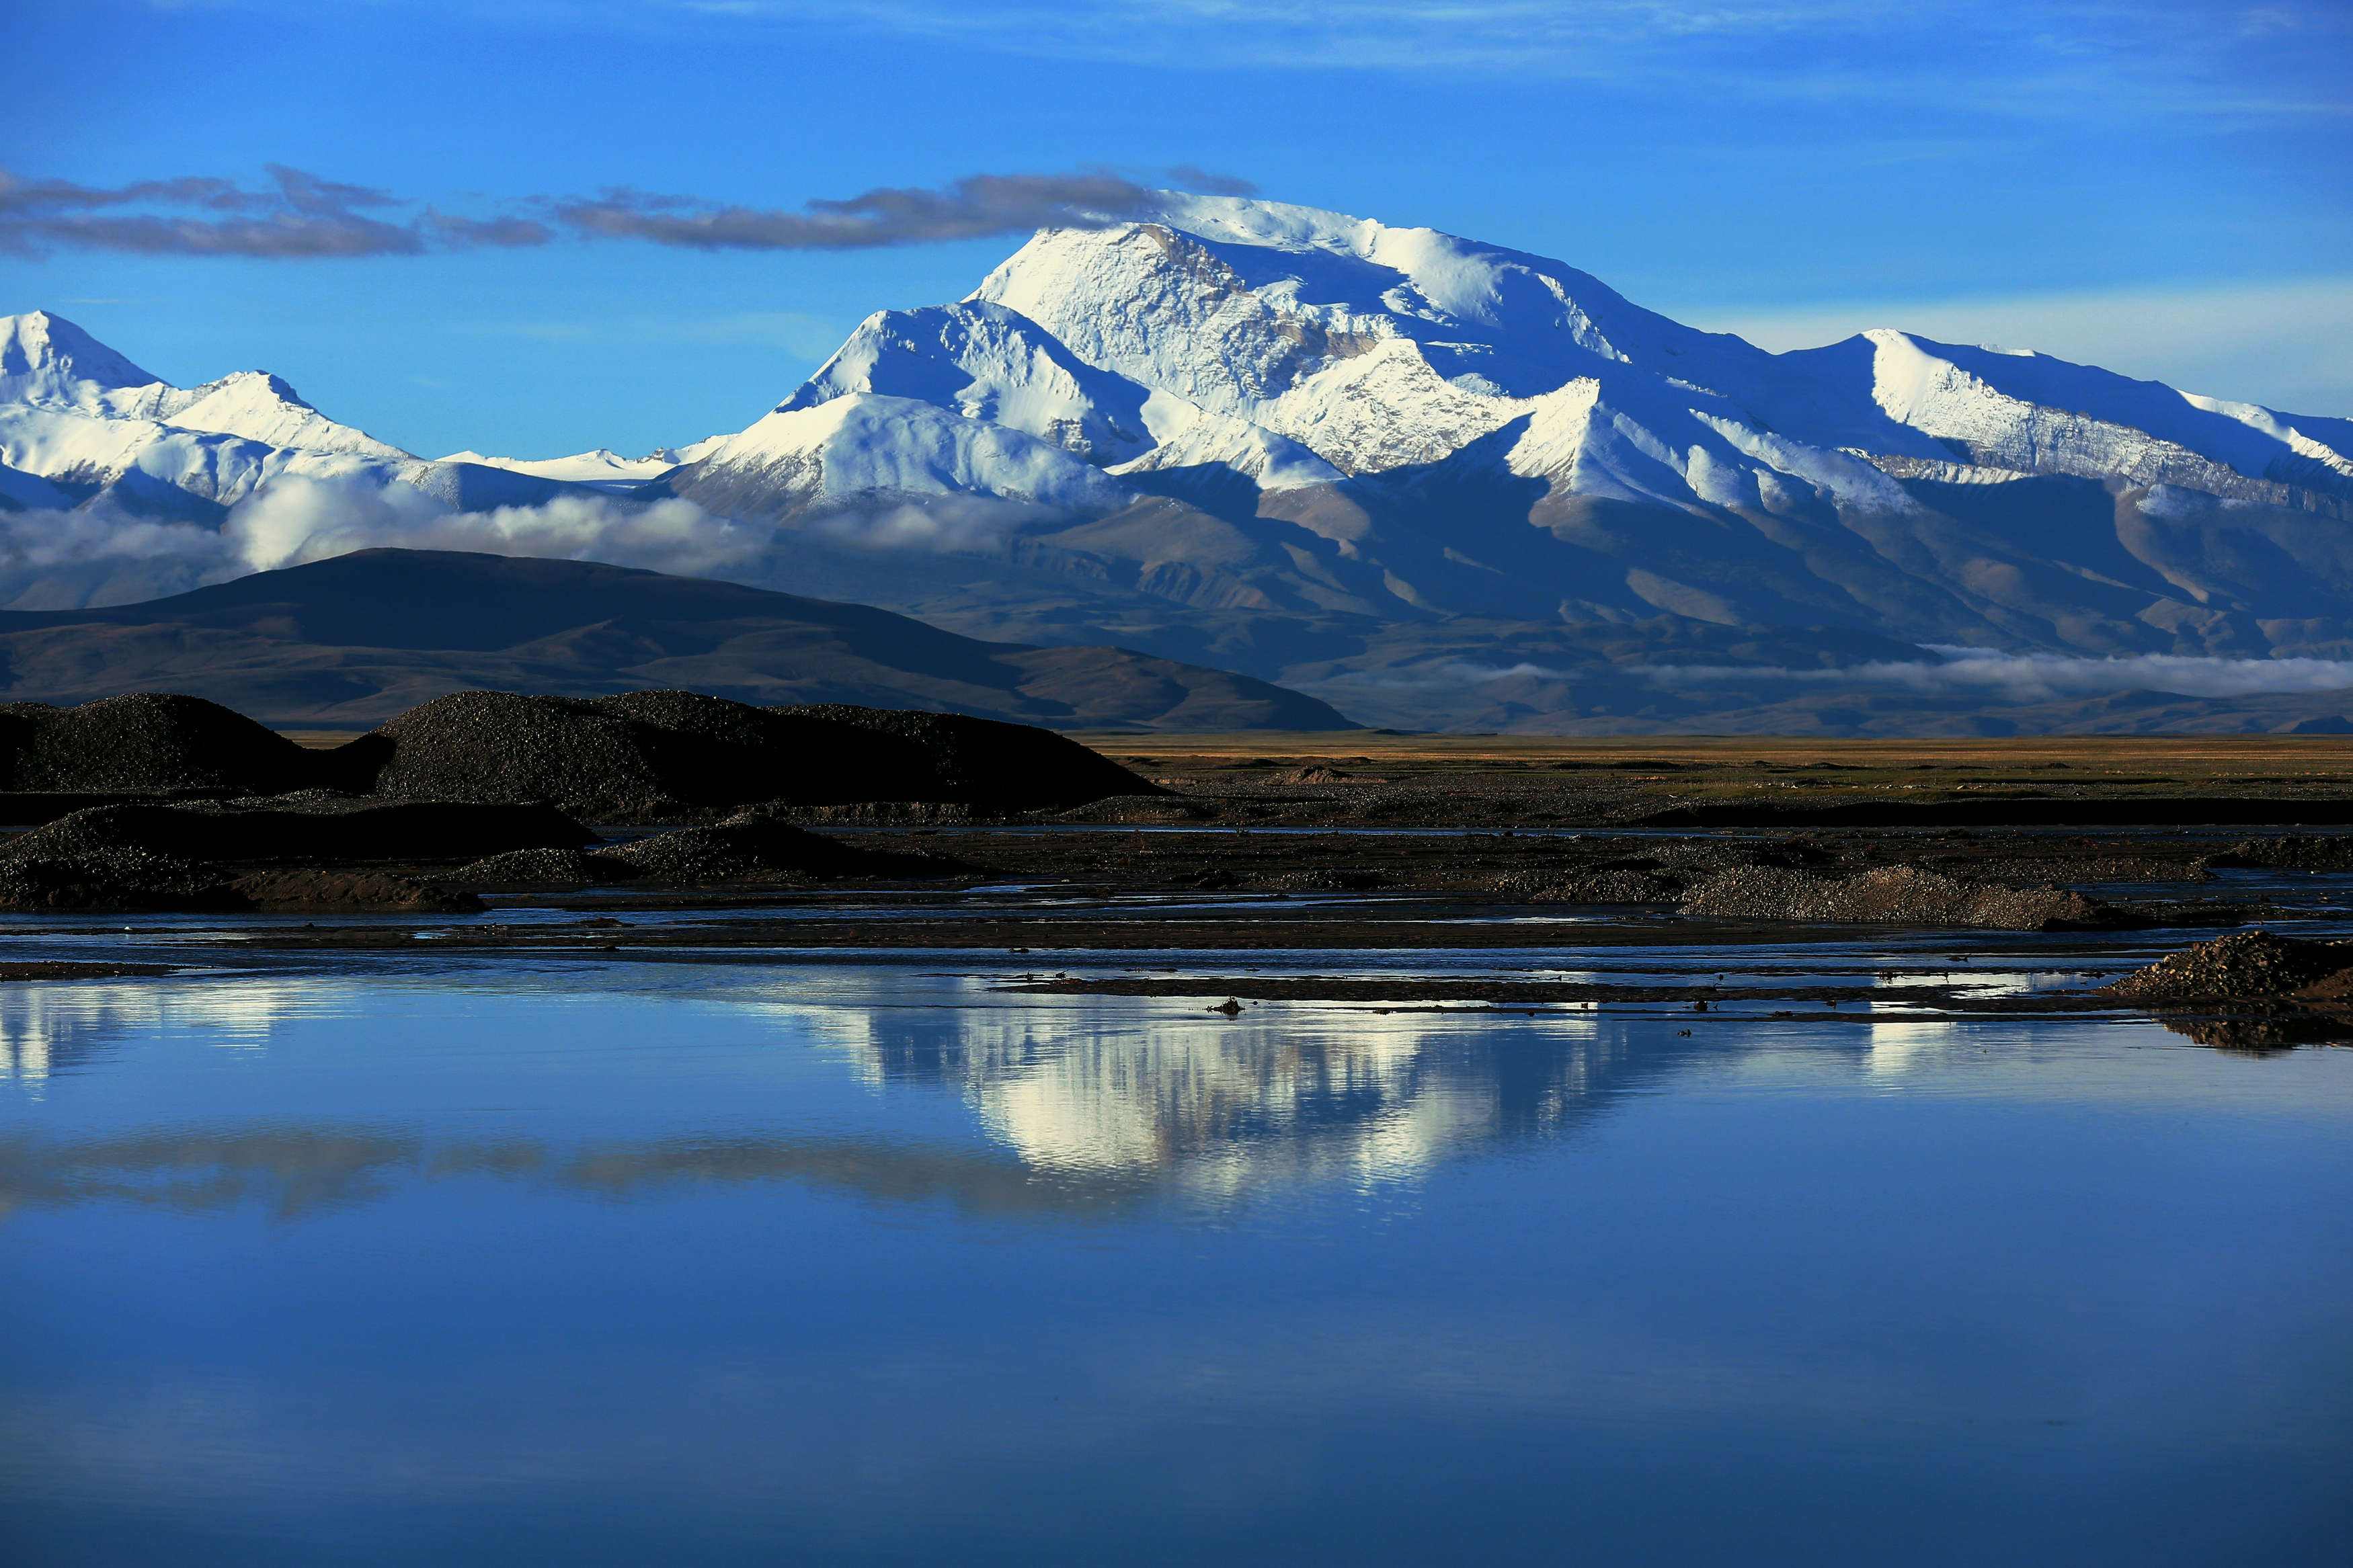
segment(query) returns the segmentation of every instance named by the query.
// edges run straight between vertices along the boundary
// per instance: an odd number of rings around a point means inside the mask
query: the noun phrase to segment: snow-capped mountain
[[[559,489],[543,479],[469,462],[424,460],[324,416],[277,376],[258,371],[237,373],[193,388],[177,387],[145,371],[60,317],[38,311],[0,319],[0,505],[16,509],[85,505],[100,500],[133,512],[206,520],[282,478],[414,488],[445,506],[469,510],[544,501]]]
[[[1664,615],[1714,625],[1852,626],[1921,640],[2100,649],[2265,650],[2353,637],[2353,557],[2339,543],[2353,493],[2353,423],[2193,395],[2043,355],[1962,347],[1886,330],[1789,354],[1680,325],[1558,261],[1439,233],[1256,200],[1173,195],[1157,220],[1038,233],[957,303],[876,313],[768,418],[656,485],[733,515],[780,520],[959,499],[1023,502],[1024,560],[1178,605],[1409,621],[1452,617],[1619,625]]]
[[[1172,196],[1163,221],[1041,232],[992,272],[963,303],[874,315],[783,408],[803,408],[857,392],[909,397],[1021,430],[1116,472],[1214,415],[1229,441],[1245,435],[1352,477],[1437,464],[1511,426],[1508,468],[1578,493],[1690,506],[1755,498],[1764,476],[1831,498],[1854,478],[1846,466],[1797,453],[1852,453],[1895,471],[1932,463],[2230,489],[2249,479],[2353,497],[2353,424],[2194,396],[2036,354],[1966,348],[1881,331],[1823,349],[1777,356],[1733,336],[1697,331],[1633,304],[1588,274],[1534,255],[1306,208],[1230,197]]]
[[[1114,510],[1133,498],[1116,480],[1058,446],[1009,425],[965,416],[925,401],[860,391],[807,405],[787,404],[718,446],[683,473],[695,476],[690,497],[723,514],[741,517],[786,516],[877,503],[897,505],[969,496],[1047,508],[1060,513]]]
[[[698,461],[729,438],[724,436],[714,436],[682,447],[660,448],[634,459],[605,447],[551,458],[524,459],[465,451],[450,454],[438,460],[445,464],[468,464],[494,468],[567,484],[584,485],[617,493],[631,489],[682,464]]]
[[[1297,683],[1346,678],[1401,627],[1451,668],[1509,644],[1513,669],[1752,632],[1823,637],[1822,649],[1943,644],[2077,654],[2353,655],[2353,423],[2193,395],[2044,355],[1947,344],[1889,329],[1787,354],[1676,323],[1559,261],[1432,231],[1242,198],[1172,195],[1154,220],[1039,232],[957,301],[871,315],[817,372],[743,431],[632,459],[602,448],[559,458],[415,458],[324,416],[276,378],[252,372],[186,390],[167,384],[51,315],[0,321],[0,510],[109,500],[143,510],[206,516],[283,477],[359,477],[478,509],[586,488],[612,498],[687,498],[723,519],[774,523],[797,590],[863,599],[987,635],[1099,636]],[[1377,697],[1331,685],[1355,713],[1378,712]]]
[[[958,303],[872,315],[818,373],[777,406],[782,415],[866,395],[909,400],[1054,446],[1146,493],[1167,493],[1179,472],[1246,479],[1261,491],[1355,481],[1360,498],[1401,473],[1423,497],[1450,467],[1542,481],[1548,494],[1708,510],[1906,508],[1894,479],[2063,474],[2143,487],[2158,483],[2340,513],[2353,491],[2353,424],[2193,396],[2047,357],[1947,345],[1888,331],[1790,355],[1679,325],[1563,264],[1438,233],[1237,197],[1172,196],[1162,221],[1040,232]],[[814,485],[801,472],[769,497],[712,453],[669,484],[681,493],[724,492],[735,507],[771,516],[858,499],[870,474]],[[1024,455],[1000,488],[986,470],[964,476],[975,493],[1036,496],[1035,458]],[[910,442],[935,443],[930,426],[910,422]]]

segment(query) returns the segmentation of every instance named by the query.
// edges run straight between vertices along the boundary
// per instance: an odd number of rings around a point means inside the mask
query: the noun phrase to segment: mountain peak
[[[808,406],[775,411],[723,443],[689,470],[681,493],[723,513],[773,516],[812,506],[910,497],[979,496],[1055,509],[1110,509],[1130,498],[1120,484],[1059,447],[1008,426],[965,416],[923,401],[854,390]]]
[[[69,320],[42,309],[0,319],[0,402],[38,403],[96,411],[103,405],[106,394],[155,384],[161,380],[131,362]]]

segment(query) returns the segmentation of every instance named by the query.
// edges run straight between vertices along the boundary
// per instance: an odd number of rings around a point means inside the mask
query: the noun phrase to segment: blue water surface
[[[1880,1016],[1831,1021],[1263,1004],[1229,1021],[1193,1000],[1015,996],[951,963],[838,965],[802,961],[241,974],[0,987],[0,1561],[47,1563],[2342,1563],[2353,1509],[2353,1050],[2226,1053],[2139,1019]]]

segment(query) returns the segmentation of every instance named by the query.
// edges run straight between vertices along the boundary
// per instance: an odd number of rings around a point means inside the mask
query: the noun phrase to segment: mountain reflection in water
[[[862,1008],[779,1005],[754,997],[743,1008],[786,1034],[804,1034],[879,1094],[944,1089],[970,1104],[984,1139],[975,1143],[730,1129],[655,1140],[563,1140],[519,1132],[479,1140],[349,1115],[332,1124],[148,1128],[97,1139],[58,1139],[32,1131],[0,1137],[0,1202],[11,1206],[110,1199],[195,1212],[254,1202],[283,1219],[366,1202],[409,1183],[492,1178],[618,1199],[680,1185],[798,1182],[889,1201],[944,1200],[977,1214],[1083,1215],[1122,1210],[1157,1194],[1221,1204],[1280,1185],[1399,1181],[1493,1144],[1559,1133],[1676,1063],[1673,1051],[1636,1055],[1590,1015],[1515,1019],[1358,1012],[1307,1022],[1272,1009],[1238,1018],[1103,1019],[1100,1008]],[[275,1020],[336,1003],[290,984],[226,981],[208,984],[102,984],[0,994],[0,1070],[32,1090],[134,1034],[177,1033],[231,1048],[266,1047]]]

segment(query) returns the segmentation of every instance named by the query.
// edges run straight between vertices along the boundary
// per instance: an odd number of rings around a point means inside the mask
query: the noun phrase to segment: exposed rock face
[[[1740,920],[1872,923],[2033,931],[2104,922],[2109,911],[2079,893],[2051,887],[2015,889],[1997,884],[1964,881],[1909,866],[1880,868],[1844,879],[1826,879],[1788,867],[1753,866],[1719,871],[1695,886],[1681,908],[1686,915]]]
[[[2353,943],[2295,939],[2260,930],[2232,934],[2189,948],[2105,987],[2106,994],[2126,1001],[2146,1005],[2344,999],[2348,988],[2331,983],[2353,967]]]

